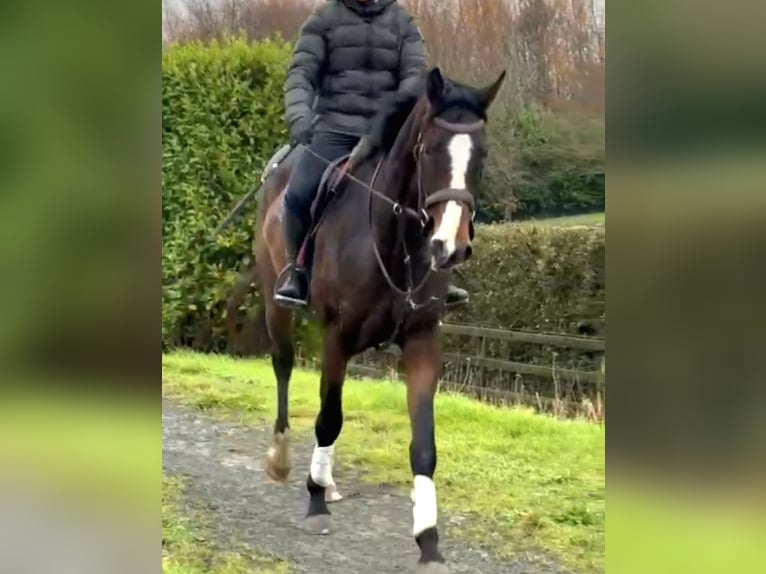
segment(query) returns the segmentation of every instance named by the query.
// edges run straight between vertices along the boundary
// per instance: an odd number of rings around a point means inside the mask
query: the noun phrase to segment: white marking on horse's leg
[[[411,498],[413,502],[413,536],[417,537],[425,530],[432,527],[436,527],[437,523],[437,510],[436,491],[435,486],[431,478],[423,475],[416,475],[414,478],[414,488],[411,494]]]
[[[326,502],[330,503],[339,501],[343,499],[343,496],[339,492],[336,484],[333,482],[326,487],[325,494],[325,498]]]
[[[332,475],[332,470],[334,455],[334,445],[327,447],[322,447],[316,446],[312,455],[311,470],[311,475],[314,482],[326,488],[325,493],[325,500],[328,502],[337,502],[343,498],[339,491]]]
[[[312,456],[311,462],[310,473],[311,477],[316,484],[326,487],[334,487],[335,483],[332,474],[332,467],[334,451],[334,444],[326,447],[315,446]],[[333,489],[335,492],[337,495],[337,489]]]
[[[463,190],[467,189],[466,178],[473,147],[473,142],[469,134],[457,134],[452,137],[448,146],[448,150],[450,158],[450,189]],[[446,249],[446,257],[452,256],[456,247],[456,241],[463,210],[461,205],[455,201],[448,201],[438,228],[434,234],[433,239],[442,241]]]

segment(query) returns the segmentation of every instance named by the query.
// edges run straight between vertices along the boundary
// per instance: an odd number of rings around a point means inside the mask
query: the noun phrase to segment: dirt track
[[[413,572],[418,556],[417,547],[409,532],[412,518],[410,500],[390,487],[365,485],[355,477],[351,469],[337,468],[335,477],[344,500],[331,505],[335,527],[329,536],[311,536],[302,530],[307,498],[304,481],[311,453],[311,444],[293,444],[294,468],[289,485],[271,484],[263,469],[263,456],[270,444],[271,428],[253,429],[215,421],[163,400],[163,472],[166,476],[188,476],[190,495],[203,501],[213,515],[217,536],[222,540],[237,539],[254,550],[269,553],[289,561],[297,574],[380,574]],[[451,574],[549,574],[563,572],[557,565],[537,555],[507,563],[474,546],[450,538],[450,525],[459,524],[464,518],[440,513],[439,520],[442,550],[449,564]]]

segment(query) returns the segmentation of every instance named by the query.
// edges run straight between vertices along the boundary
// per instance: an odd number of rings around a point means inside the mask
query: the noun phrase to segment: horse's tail
[[[247,199],[254,198],[256,202],[256,215],[253,229],[254,233],[252,254],[253,258],[248,266],[241,271],[237,280],[231,289],[227,301],[227,337],[229,349],[239,354],[254,355],[263,355],[271,349],[270,337],[268,332],[265,303],[265,293],[261,292],[258,298],[258,310],[253,320],[248,317],[241,322],[239,309],[246,295],[254,288],[263,291],[264,286],[259,273],[259,257],[266,257],[266,252],[262,243],[262,231],[269,205],[269,190],[274,171],[283,162],[272,159],[270,171],[264,175],[260,186],[252,191]],[[242,199],[229,216],[229,221],[237,214],[244,202]],[[284,147],[274,156],[286,155]]]
[[[296,156],[285,152],[293,150],[286,145],[282,150],[284,157],[278,162],[273,162],[272,168],[263,180],[255,195],[256,203],[256,215],[253,228],[252,261],[240,273],[227,298],[227,336],[230,349],[234,347],[237,353],[261,356],[273,350],[273,346],[277,342],[272,340],[269,330],[269,305],[273,303],[270,299],[270,293],[277,279],[264,232],[264,228],[271,205],[287,182]],[[258,309],[255,315],[249,315],[244,321],[240,321],[240,308],[246,295],[254,289],[258,291],[257,303]]]
[[[245,297],[253,287],[258,287],[259,279],[255,262],[254,261],[241,271],[237,280],[231,289],[227,301],[226,311],[227,317],[226,321],[228,348],[236,354],[251,355],[259,356],[267,353],[270,347],[270,341],[267,328],[265,307],[261,298],[257,313],[251,320],[249,313],[241,321],[239,309]]]

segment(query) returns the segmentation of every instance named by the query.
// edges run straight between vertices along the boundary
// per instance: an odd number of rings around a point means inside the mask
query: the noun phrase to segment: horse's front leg
[[[437,332],[429,332],[406,341],[403,347],[403,363],[406,371],[408,408],[411,424],[410,462],[413,475],[414,487],[412,491],[413,511],[413,534],[422,552],[418,564],[418,572],[440,574],[448,572],[438,548],[437,509],[436,489],[433,480],[437,460],[435,438],[434,411],[434,397],[441,372],[441,347]]]
[[[343,352],[340,334],[333,329],[326,329],[324,340],[320,393],[321,407],[315,423],[316,444],[312,455],[310,471],[307,481],[307,487],[310,497],[306,521],[306,528],[311,534],[328,534],[332,525],[327,502],[332,502],[340,499],[332,474],[335,442],[341,432],[343,420],[342,405],[342,389],[349,357]]]

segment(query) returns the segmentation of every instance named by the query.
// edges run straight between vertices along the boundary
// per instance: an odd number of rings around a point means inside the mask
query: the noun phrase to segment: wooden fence
[[[479,352],[475,355],[447,352],[443,354],[444,376],[440,387],[472,394],[484,399],[529,403],[543,410],[579,410],[581,399],[576,402],[562,399],[559,382],[564,381],[587,384],[590,389],[596,389],[597,402],[601,403],[604,392],[605,378],[603,370],[603,358],[606,347],[604,338],[555,334],[481,327],[461,324],[443,323],[441,327],[441,334],[471,338],[478,341]],[[487,346],[490,341],[499,341],[566,349],[601,356],[602,370],[582,370],[558,367],[554,364],[546,365],[518,362],[486,356]],[[402,378],[397,368],[399,349],[390,348],[380,351],[367,353],[349,365],[349,371],[364,376]],[[520,381],[523,375],[529,375],[534,378],[551,380],[554,384],[550,396],[543,396],[535,392],[528,392]],[[485,384],[487,372],[491,372],[503,379],[504,383],[501,387]]]

